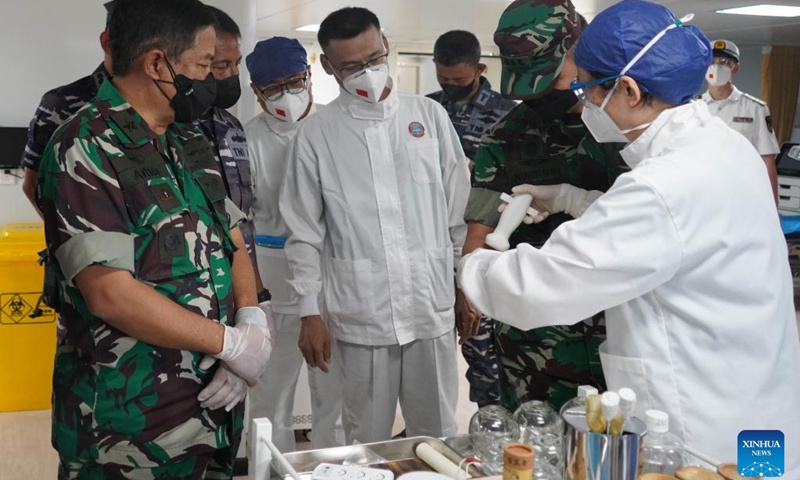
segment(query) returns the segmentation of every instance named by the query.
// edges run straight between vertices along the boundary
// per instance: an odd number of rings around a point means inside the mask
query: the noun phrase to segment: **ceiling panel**
[[[312,23],[320,23],[328,13],[345,6],[356,5],[368,8],[378,15],[387,36],[393,43],[431,45],[440,34],[453,29],[465,29],[474,32],[488,50],[493,47],[492,36],[501,13],[511,3],[507,0],[361,0],[355,3],[350,0],[258,0],[258,37],[265,38],[278,35],[295,37],[305,40],[314,41],[316,33],[295,32],[296,27]],[[718,14],[715,10],[762,3],[767,0],[662,0],[658,2],[670,8],[678,17],[694,12],[695,17],[692,23],[700,28],[711,38],[725,38],[743,45],[800,45],[800,18],[773,18]],[[611,0],[574,0],[575,7],[590,20],[600,11],[618,2]],[[800,5],[800,1],[780,0],[769,0],[769,4]]]

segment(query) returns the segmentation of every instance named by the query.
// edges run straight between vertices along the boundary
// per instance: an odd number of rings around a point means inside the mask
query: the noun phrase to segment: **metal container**
[[[637,418],[631,418],[626,422],[624,435],[616,436],[595,433],[590,431],[586,422],[585,416],[565,416],[566,431],[565,442],[566,480],[636,480],[639,474],[642,438],[646,432],[646,424]]]
[[[395,474],[395,478],[409,471],[416,471],[433,470],[420,460],[415,453],[416,446],[424,442],[458,466],[465,457],[441,440],[433,437],[414,437],[376,443],[363,444],[316,450],[292,452],[283,454],[287,461],[300,475],[303,480],[310,480],[312,471],[321,463],[368,466],[372,468],[382,468],[392,470]],[[280,479],[291,480],[291,477],[273,462],[271,479],[276,480]],[[484,477],[485,473],[475,465],[469,465],[468,470],[473,478]]]

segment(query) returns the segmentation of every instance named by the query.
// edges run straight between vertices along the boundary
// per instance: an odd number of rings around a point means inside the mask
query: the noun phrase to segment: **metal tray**
[[[395,472],[395,478],[408,471],[432,470],[416,456],[415,451],[416,446],[423,442],[427,443],[437,451],[457,465],[465,458],[442,440],[432,437],[415,437],[381,442],[307,451],[293,452],[284,454],[287,461],[300,475],[303,480],[310,480],[313,470],[321,463],[328,463],[344,465],[357,465],[388,469]],[[286,478],[291,479],[287,472],[283,472],[280,466],[276,462],[272,462],[272,479]],[[486,476],[482,470],[474,465],[469,465],[469,473],[473,478]]]

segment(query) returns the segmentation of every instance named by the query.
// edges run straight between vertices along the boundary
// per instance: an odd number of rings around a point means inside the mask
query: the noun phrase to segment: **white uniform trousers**
[[[337,341],[338,352],[341,357],[341,372],[344,405],[343,418],[347,443],[365,443],[390,440],[398,401],[405,421],[407,437],[422,436],[441,437],[456,434],[455,413],[458,395],[457,365],[455,332],[451,331],[435,339],[413,341],[407,345],[369,346]]]
[[[256,386],[250,389],[248,423],[254,418],[269,418],[273,425],[273,442],[281,452],[290,452],[296,450],[292,413],[297,382],[304,359],[298,345],[301,321],[298,315],[275,313],[276,324],[278,339],[265,372]],[[334,354],[327,374],[318,369],[308,369],[308,380],[311,393],[312,417],[311,445],[313,449],[328,448],[344,445],[344,432],[341,419],[342,409],[342,393],[338,362]]]

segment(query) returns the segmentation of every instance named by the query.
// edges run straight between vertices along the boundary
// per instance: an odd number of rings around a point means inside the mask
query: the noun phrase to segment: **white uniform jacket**
[[[278,205],[280,188],[286,171],[288,151],[301,122],[293,123],[282,121],[263,111],[244,126],[250,155],[254,200],[252,208],[253,220],[256,234],[278,237],[288,237],[288,231],[279,211]],[[262,275],[262,281],[272,294],[272,307],[275,312],[295,315],[299,314],[298,300],[294,290],[288,286],[289,269],[284,249],[276,249],[258,248],[260,269],[267,275]],[[309,114],[302,122],[315,113],[317,107],[312,104]]]
[[[743,93],[734,86],[731,94],[728,98],[716,101],[706,91],[702,96],[702,100],[707,103],[710,112],[721,119],[732,128],[746,137],[756,149],[760,155],[776,155],[781,151],[773,130],[771,122],[771,115],[768,105],[756,97]]]
[[[603,367],[609,389],[632,387],[638,395],[636,415],[643,419],[645,409],[657,408],[670,414],[670,429],[691,446],[719,461],[737,462],[737,435],[743,430],[781,430],[785,433],[787,478],[800,479],[800,353],[786,243],[780,227],[765,166],[751,145],[710,114],[705,103],[697,101],[664,111],[650,127],[621,153],[633,170],[625,174],[578,219],[560,225],[540,251],[525,244],[505,253],[480,250],[464,258],[459,272],[463,290],[476,307],[489,316],[522,329],[577,322],[605,309],[609,339],[600,347]]]
[[[415,340],[436,338],[454,328],[454,262],[459,261],[467,230],[463,217],[470,188],[467,162],[457,136],[443,107],[426,97],[397,94],[394,89],[382,103],[369,104],[342,90],[339,98],[302,123],[293,145],[280,198],[280,211],[290,232],[286,248],[292,277],[291,284],[301,296],[315,298],[322,286],[334,336],[341,341],[366,345],[403,345]],[[301,300],[301,316],[304,306],[315,302]]]

